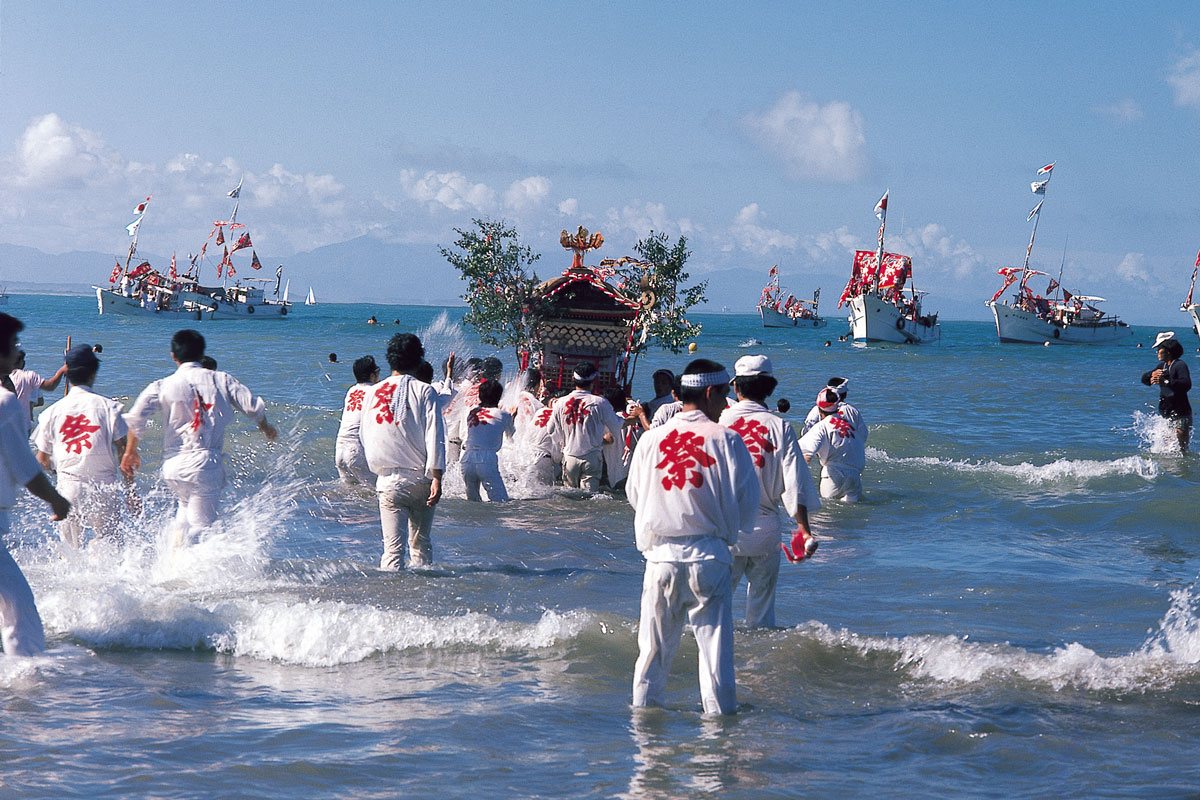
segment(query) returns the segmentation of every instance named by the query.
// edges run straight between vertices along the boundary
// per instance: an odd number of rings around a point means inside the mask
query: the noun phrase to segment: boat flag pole
[[[890,187],[884,194],[875,207],[875,212],[881,223],[878,234],[878,244],[876,268],[872,281],[872,292],[878,291],[879,282],[883,266],[884,244],[884,237],[886,222],[888,199]]]
[[[1033,193],[1043,195],[1043,198],[1031,212],[1027,220],[1033,219],[1034,223],[1023,266],[1021,284],[1022,290],[1029,276],[1029,262],[1038,224],[1040,220],[1040,214],[1050,177],[1046,177],[1045,181],[1035,182],[1030,185]],[[1038,170],[1037,175],[1045,174],[1051,176],[1056,162],[1052,162]]]

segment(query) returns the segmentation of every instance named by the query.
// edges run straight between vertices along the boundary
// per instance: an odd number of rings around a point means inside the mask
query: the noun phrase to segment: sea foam
[[[931,457],[893,457],[879,449],[867,447],[867,456],[873,461],[890,464],[924,466],[951,470],[964,473],[983,473],[1011,477],[1031,485],[1054,483],[1084,482],[1089,480],[1114,476],[1133,475],[1148,481],[1154,480],[1159,475],[1159,465],[1154,461],[1142,456],[1126,456],[1109,461],[1081,459],[1060,459],[1041,465],[1024,462],[1012,466],[993,461],[972,462],[965,460],[954,460]]]

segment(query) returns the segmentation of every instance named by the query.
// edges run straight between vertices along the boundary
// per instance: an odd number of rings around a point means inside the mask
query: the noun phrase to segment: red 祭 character
[[[546,427],[553,413],[553,409],[551,407],[547,407],[539,411],[533,421],[536,426],[542,428]]]
[[[361,411],[365,394],[365,389],[355,389],[348,395],[346,407],[345,411]]]
[[[564,422],[569,425],[582,424],[585,419],[589,416],[590,411],[583,403],[581,399],[576,397],[568,400],[564,407]]]
[[[385,383],[376,389],[374,395],[375,401],[373,409],[379,412],[376,416],[376,423],[390,423],[394,422],[394,417],[391,406],[396,387],[396,383]]]
[[[484,407],[478,406],[469,410],[467,418],[468,427],[475,427],[482,424],[486,424],[492,420],[490,410]]]
[[[60,429],[60,433],[67,452],[73,452],[80,455],[83,449],[91,449],[93,445],[89,438],[91,434],[101,428],[97,425],[93,425],[84,414],[66,416]]]
[[[761,423],[746,417],[739,417],[729,428],[741,437],[752,457],[757,467],[763,467],[765,463],[764,453],[775,452],[776,446],[767,438],[768,428]]]
[[[193,432],[198,430],[204,423],[203,412],[211,410],[213,404],[203,402],[199,394],[194,394],[193,417],[190,428]]]
[[[838,414],[835,414],[829,417],[830,422],[838,434],[845,438],[855,438],[855,430],[852,424]]]
[[[688,483],[697,488],[703,485],[703,478],[699,469],[689,472],[694,466],[705,467],[715,465],[715,459],[702,450],[705,439],[698,434],[673,430],[659,443],[659,449],[664,458],[655,467],[667,470],[668,475],[662,479],[663,489],[682,488]]]

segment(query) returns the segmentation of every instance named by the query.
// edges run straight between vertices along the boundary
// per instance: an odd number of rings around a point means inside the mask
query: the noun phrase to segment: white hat
[[[840,400],[836,390],[829,387],[821,389],[817,396],[816,405],[820,411],[833,411],[837,406]]]
[[[761,375],[772,375],[773,371],[771,362],[768,357],[761,355],[746,355],[738,359],[735,363],[735,377],[747,377]]]
[[[1157,349],[1162,344],[1168,341],[1176,339],[1174,331],[1165,331],[1157,334],[1154,344],[1154,348]]]

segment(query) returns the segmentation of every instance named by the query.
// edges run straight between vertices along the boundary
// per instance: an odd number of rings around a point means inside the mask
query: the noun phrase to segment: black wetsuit
[[[1187,394],[1192,385],[1188,366],[1181,360],[1175,360],[1168,366],[1166,362],[1159,362],[1156,368],[1164,370],[1159,383],[1160,391],[1159,412],[1161,416],[1168,418],[1191,418],[1192,411]],[[1141,379],[1143,384],[1150,385],[1153,370],[1143,374]]]

